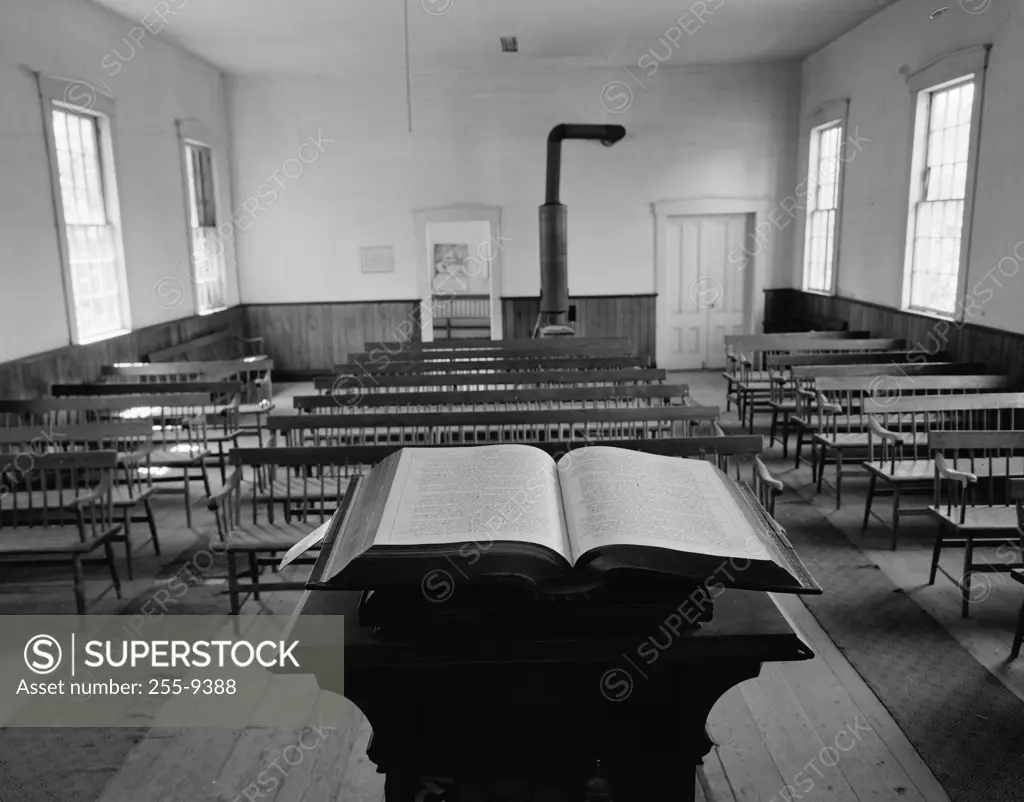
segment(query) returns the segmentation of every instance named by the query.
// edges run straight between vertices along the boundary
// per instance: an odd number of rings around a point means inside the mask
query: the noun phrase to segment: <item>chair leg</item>
[[[206,494],[206,498],[210,498],[212,494],[207,468],[205,462],[200,462],[200,468],[204,487]]]
[[[817,470],[816,487],[819,494],[822,492],[822,487],[824,470],[826,459],[826,449],[823,443],[819,443],[815,446],[817,453],[818,465]]]
[[[222,485],[226,484],[226,454],[224,450],[224,441],[222,440],[218,442],[218,466]]]
[[[782,441],[782,451],[784,459],[788,457],[788,439],[790,427],[790,420],[788,411],[783,416],[782,433],[781,437]]]
[[[253,596],[254,600],[259,601],[260,597],[260,592],[258,586],[260,573],[256,552],[250,552],[248,556],[249,569],[252,580],[254,586],[253,591]]]
[[[804,438],[804,427],[800,422],[796,426],[795,459],[794,469],[799,469]]]
[[[943,523],[940,521],[937,527],[934,543],[928,583],[930,585],[934,585],[940,558],[942,548],[943,532]]]
[[[864,516],[862,526],[862,530],[866,530],[869,522],[873,499],[875,494],[877,475],[871,472],[869,480],[869,485],[866,498]]]
[[[73,554],[72,559],[73,580],[74,586],[74,593],[77,613],[80,615],[85,615],[86,611],[85,586],[82,560],[80,554]]]
[[[900,492],[898,486],[894,486],[893,491],[892,533],[891,540],[891,550],[895,551],[897,548],[897,537],[900,515]]]
[[[836,481],[835,485],[836,495],[836,510],[840,509],[841,505],[841,495],[842,473],[843,465],[842,450],[837,448],[836,465]]]
[[[769,438],[769,448],[774,446],[778,424],[778,410],[773,408],[770,427]]]
[[[114,550],[111,542],[108,539],[104,544],[104,548],[108,567],[117,599],[123,599],[122,592],[121,582],[117,571]]]
[[[963,567],[963,575],[961,579],[961,589],[962,599],[961,610],[963,619],[969,617],[970,596],[973,558],[973,538],[968,530],[965,540]]]
[[[131,533],[130,529],[131,519],[130,508],[125,507],[123,519],[126,566],[127,575],[129,580],[134,579],[132,555]]]
[[[192,528],[192,518],[191,511],[192,505],[190,485],[191,479],[188,467],[184,467],[183,472],[184,495],[185,501],[186,523],[187,528]]]
[[[150,500],[146,499],[143,503],[147,521],[154,549],[154,553],[158,556],[161,554],[154,514],[151,505]]]
[[[1016,659],[1019,655],[1022,643],[1024,640],[1024,604],[1022,604],[1018,617],[1013,643],[1010,654],[1010,659]]]
[[[229,549],[227,553],[228,585],[231,615],[238,615],[240,610],[237,565],[235,561],[235,553]]]

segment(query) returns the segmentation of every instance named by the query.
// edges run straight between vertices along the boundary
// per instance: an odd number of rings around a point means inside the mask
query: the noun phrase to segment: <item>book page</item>
[[[403,450],[375,543],[384,546],[416,546],[478,542],[482,549],[493,541],[509,540],[542,544],[571,560],[570,551],[554,462],[545,452],[529,446],[511,445],[441,448],[407,448]]]
[[[716,467],[707,461],[662,456],[608,447],[587,447],[571,451],[558,465],[569,531],[577,554],[602,546],[617,545],[653,546],[714,556],[770,559],[749,518],[739,506]]]

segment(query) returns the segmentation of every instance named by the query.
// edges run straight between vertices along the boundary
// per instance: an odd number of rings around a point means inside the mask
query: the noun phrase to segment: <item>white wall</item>
[[[39,94],[33,71],[86,81],[116,98],[115,155],[133,330],[195,313],[189,278],[177,265],[188,267],[189,259],[182,177],[175,121],[180,118],[198,119],[228,145],[222,74],[202,61],[162,42],[142,26],[106,12],[83,0],[3,0],[0,10],[0,168],[5,190],[0,197],[0,362],[65,346],[70,342]],[[228,153],[220,153],[218,169],[220,210],[230,212]],[[153,299],[158,283],[165,277],[180,279],[185,290],[181,304],[171,307],[164,284]],[[234,247],[227,242],[228,303],[238,303]],[[154,32],[163,24],[155,15],[145,21]],[[174,16],[164,18],[168,29],[174,25]]]
[[[904,77],[950,51],[991,43],[980,135],[976,198],[967,287],[968,294],[979,302],[968,322],[1024,333],[1024,273],[1016,275],[1024,256],[1024,184],[1024,3],[1014,0],[992,3],[983,13],[969,14],[960,7],[983,8],[985,3],[949,3],[947,12],[932,20],[920,0],[901,0],[803,62],[802,114],[812,112],[821,102],[850,97],[848,127],[869,140],[847,165],[843,200],[838,291],[839,295],[899,308],[908,197],[912,99]],[[801,287],[802,241],[790,277],[790,286]],[[800,176],[806,176],[807,131],[801,130]],[[1002,271],[984,278],[1003,259]]]
[[[414,211],[435,206],[481,204],[501,206],[503,296],[536,296],[539,291],[538,207],[544,202],[546,136],[560,122],[624,124],[629,137],[609,149],[593,142],[568,142],[563,147],[562,202],[568,206],[570,291],[574,294],[641,294],[654,292],[654,201],[672,199],[785,197],[796,169],[797,64],[685,69],[662,65],[653,76],[638,75],[645,89],[623,69],[570,67],[516,68],[493,74],[412,75],[412,134],[408,130],[404,75],[380,72],[377,65],[346,83],[264,78],[228,78],[236,206],[272,187],[278,196],[257,208],[238,241],[243,303],[408,299],[417,298]],[[361,245],[394,245],[396,266],[394,274],[361,275],[357,256]],[[267,179],[317,133],[323,138],[315,159],[308,148],[301,171],[293,161],[290,178]],[[792,263],[791,227],[774,235],[774,265]],[[622,109],[630,86],[633,104],[618,114],[602,106],[602,88],[618,80],[604,96],[609,108]],[[769,286],[784,282],[789,270],[764,282]]]

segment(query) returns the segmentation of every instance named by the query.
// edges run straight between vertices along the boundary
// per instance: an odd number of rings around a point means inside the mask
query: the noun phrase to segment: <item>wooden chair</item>
[[[151,504],[151,498],[154,492],[150,459],[153,448],[153,420],[140,420],[131,422],[83,424],[61,427],[59,431],[47,431],[34,427],[0,428],[0,450],[9,458],[17,459],[20,454],[66,453],[111,450],[117,454],[117,465],[111,489],[111,501],[116,519],[121,521],[123,529],[116,539],[124,542],[128,578],[133,579],[133,550],[131,540],[131,524],[137,522],[147,523],[155,554],[161,554],[155,518]],[[0,509],[6,509],[9,502],[0,500]]]
[[[115,519],[112,497],[113,473],[119,460],[116,451],[87,451],[37,454],[24,452],[13,456],[0,477],[0,560],[4,563],[71,567],[77,613],[82,615],[86,612],[84,566],[86,557],[101,547],[117,597],[121,599],[121,586],[115,563],[112,541],[121,533],[122,526]]]
[[[251,592],[256,601],[267,584],[260,581],[262,570],[269,566],[275,571],[281,555],[310,533],[308,520],[316,516],[323,525],[351,490],[347,478],[341,485],[341,495],[322,494],[316,497],[307,496],[298,511],[286,504],[285,522],[274,522],[271,514],[266,522],[259,522],[258,509],[261,499],[258,491],[251,494],[252,522],[242,522],[243,498],[246,494],[243,489],[241,468],[231,473],[224,487],[209,499],[208,506],[216,518],[218,537],[225,549],[228,571],[228,589],[232,616],[239,613],[242,595]],[[277,465],[278,461],[283,460],[286,475],[289,467],[288,456],[280,453],[281,449],[245,449],[262,452],[263,464]],[[310,463],[323,465],[330,455],[323,453],[324,449],[303,449],[302,458]],[[306,581],[277,580],[271,587],[275,590],[304,590]],[[313,563],[318,552],[313,550],[300,558],[297,563]],[[237,562],[244,558],[245,564],[241,570]],[[252,462],[252,453],[245,456]]]
[[[928,438],[935,466],[932,507],[927,508],[937,523],[928,583],[933,585],[938,571],[950,579],[960,591],[962,616],[968,617],[971,598],[971,578],[974,573],[1004,572],[1024,568],[1022,563],[975,562],[974,549],[1016,545],[1018,521],[1012,486],[1024,479],[1024,431],[931,431]],[[940,565],[941,552],[951,547],[963,547],[962,573],[957,577]]]

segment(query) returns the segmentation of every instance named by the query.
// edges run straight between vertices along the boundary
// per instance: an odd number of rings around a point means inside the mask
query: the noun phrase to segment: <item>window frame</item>
[[[807,147],[805,164],[807,169],[806,182],[806,198],[817,198],[817,184],[813,174],[817,170],[819,137],[822,129],[838,123],[841,133],[838,149],[837,197],[833,233],[833,254],[829,290],[810,288],[808,280],[808,262],[811,231],[810,218],[812,209],[809,201],[805,204],[802,215],[803,221],[801,267],[801,287],[804,292],[827,296],[835,296],[838,291],[838,280],[841,257],[841,233],[846,164],[850,159],[844,158],[844,147],[848,141],[849,98],[842,98],[822,103],[803,119],[803,127],[806,132]]]
[[[187,274],[191,282],[194,313],[198,315],[212,314],[229,308],[227,267],[223,239],[219,233],[222,217],[219,200],[221,196],[218,172],[219,141],[210,129],[199,121],[190,119],[178,119],[176,123],[183,192],[183,206],[188,256]],[[219,273],[221,288],[222,305],[206,310],[200,309],[200,296],[192,233],[190,200],[192,189],[189,180],[188,145],[207,148],[210,153],[210,162],[213,204],[214,228],[216,235],[221,241]]]
[[[36,73],[42,114],[53,204],[70,341],[71,345],[84,345],[124,335],[131,331],[130,299],[124,251],[115,155],[116,105],[114,98],[99,91],[86,81]],[[113,230],[116,275],[121,321],[120,328],[101,334],[84,337],[80,336],[69,249],[53,122],[53,110],[62,108],[74,113],[96,117],[98,158],[103,189],[103,200],[108,221]]]
[[[937,58],[905,77],[910,92],[911,120],[909,150],[910,158],[906,185],[908,194],[904,220],[903,253],[900,290],[901,310],[962,323],[970,257],[976,190],[978,160],[987,68],[991,44],[953,52]],[[932,93],[968,79],[973,79],[974,87],[971,113],[958,268],[956,299],[952,312],[913,306],[911,300],[917,206],[922,201]]]

